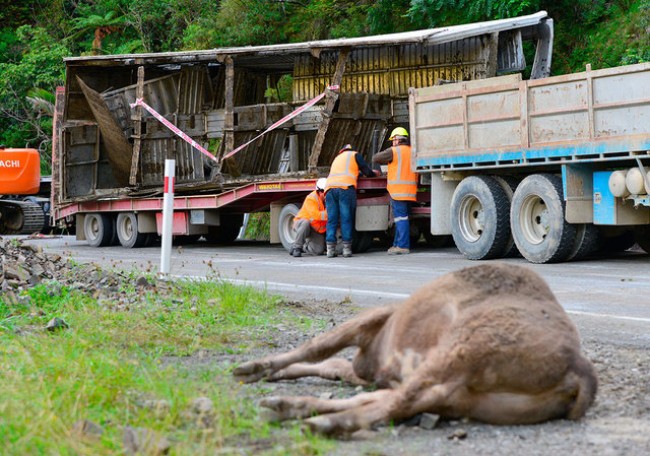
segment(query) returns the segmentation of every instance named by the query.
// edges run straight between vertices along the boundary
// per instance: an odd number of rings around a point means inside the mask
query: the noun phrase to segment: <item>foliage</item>
[[[45,30],[41,28],[24,25],[17,29],[15,35],[15,45],[20,47],[21,51],[16,58],[0,63],[0,113],[0,142],[10,147],[33,147],[39,149],[43,155],[42,163],[47,164],[50,156],[52,123],[51,110],[45,109],[48,105],[42,101],[51,102],[56,86],[63,83],[64,69],[61,63],[64,56],[69,55],[69,50],[61,43],[53,42]]]
[[[519,16],[532,13],[538,10],[540,5],[540,0],[421,0],[412,0],[408,13],[410,18],[426,27],[438,27],[448,25],[468,23]]]
[[[164,436],[172,442],[171,454],[232,454],[251,446],[254,452],[265,449],[267,454],[283,454],[271,449],[282,446],[284,454],[323,454],[332,445],[325,440],[301,433],[297,424],[282,433],[271,434],[270,424],[259,416],[259,410],[252,399],[263,387],[253,385],[245,390],[232,379],[227,363],[218,361],[263,341],[273,327],[288,320],[304,328],[310,323],[299,318],[276,298],[248,287],[238,287],[217,281],[187,282],[170,285],[169,291],[154,290],[140,295],[137,301],[125,307],[118,302],[99,302],[91,296],[92,291],[73,290],[55,283],[41,284],[25,292],[18,302],[7,303],[0,296],[0,389],[4,392],[0,405],[0,443],[4,454],[124,454],[122,426],[145,428]],[[102,427],[103,435],[94,438],[73,432],[75,424],[88,420]],[[214,405],[212,413],[200,416],[192,413],[192,401],[202,397],[210,399]],[[53,316],[63,319],[70,327],[51,333],[42,329]],[[126,282],[123,288],[124,296],[138,295]],[[199,351],[210,354],[209,362],[196,355]]]
[[[231,46],[259,45],[389,33],[517,16],[545,9],[555,21],[553,73],[560,74],[583,70],[587,63],[599,68],[650,60],[650,0],[298,0],[222,0],[217,2],[212,0],[33,0],[29,2],[4,2],[0,15],[3,26],[0,30],[0,110],[0,142],[13,147],[37,147],[45,153],[44,163],[48,162],[52,118],[42,109],[45,105],[27,94],[32,89],[45,90],[53,94],[55,87],[63,82],[63,57],[97,53],[110,54],[176,51]],[[285,98],[282,87],[270,88],[269,97]]]

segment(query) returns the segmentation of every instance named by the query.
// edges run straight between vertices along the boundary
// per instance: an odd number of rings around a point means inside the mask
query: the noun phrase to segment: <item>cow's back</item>
[[[555,298],[545,281],[530,269],[511,265],[490,263],[460,270],[440,277],[417,291],[397,309],[370,346],[362,348],[360,356],[364,358],[363,377],[383,385],[394,385],[401,382],[431,356],[444,357],[446,368],[434,373],[436,382],[446,381],[446,377],[462,372],[468,376],[467,381],[479,388],[489,388],[507,385],[512,388],[543,389],[566,373],[568,366],[581,354],[577,330]]]

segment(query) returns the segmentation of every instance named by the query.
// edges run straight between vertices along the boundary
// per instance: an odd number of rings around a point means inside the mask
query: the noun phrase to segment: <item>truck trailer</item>
[[[55,219],[76,218],[76,236],[95,247],[118,243],[128,248],[146,245],[161,232],[164,161],[173,158],[176,163],[173,235],[186,240],[202,237],[212,242],[230,242],[236,237],[245,214],[266,211],[271,213],[271,241],[289,247],[293,239],[290,224],[297,209],[318,178],[327,176],[332,160],[343,145],[350,143],[369,161],[386,141],[389,130],[409,124],[408,90],[444,83],[488,78],[526,69],[534,79],[550,75],[553,22],[544,11],[532,15],[481,23],[376,36],[286,44],[165,53],[71,57],[65,59],[67,81],[57,93],[54,134],[52,200]],[[376,234],[389,230],[390,220],[385,178],[359,179],[355,250],[363,250]],[[413,229],[421,228],[429,236],[429,186],[423,186],[415,206]],[[159,122],[164,118],[206,152],[202,152]],[[139,99],[152,108],[150,112],[137,103]]]
[[[646,253],[650,251],[650,81],[650,63],[639,64],[572,74],[524,81],[519,74],[432,87],[410,89],[409,108],[414,168],[430,181],[431,231],[434,235],[451,234],[458,249],[469,259],[499,258],[520,253],[530,262],[541,263],[582,259],[597,249],[608,251],[626,250],[636,242]]]

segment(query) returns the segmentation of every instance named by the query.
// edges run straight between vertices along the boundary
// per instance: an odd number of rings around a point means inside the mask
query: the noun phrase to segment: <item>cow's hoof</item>
[[[260,405],[273,411],[277,416],[279,420],[300,419],[311,417],[317,412],[316,408],[308,402],[299,397],[291,397],[271,396],[260,401]]]
[[[325,435],[333,435],[337,433],[338,429],[334,424],[331,419],[325,416],[316,416],[305,420],[305,424],[309,427],[312,432]]]
[[[233,374],[236,380],[243,383],[252,383],[263,379],[266,377],[270,376],[271,372],[270,363],[266,362],[253,361],[242,364],[233,370]]]

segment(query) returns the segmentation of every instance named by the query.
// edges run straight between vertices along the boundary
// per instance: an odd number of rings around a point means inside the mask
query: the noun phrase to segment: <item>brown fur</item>
[[[261,403],[274,411],[278,419],[302,418],[315,431],[327,434],[342,434],[426,412],[452,418],[465,417],[495,424],[528,424],[559,418],[579,419],[595,399],[597,380],[593,365],[581,353],[578,332],[542,278],[527,268],[502,264],[484,264],[447,274],[418,290],[402,304],[370,310],[326,333],[316,337],[294,350],[243,364],[234,370],[235,377],[244,383],[265,379],[273,381],[313,375],[331,379],[342,379],[360,385],[374,384],[381,389],[347,399],[325,400],[308,397],[272,397]],[[331,356],[348,346],[358,346],[358,352],[353,362]]]

